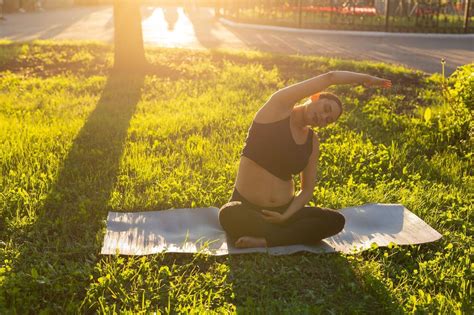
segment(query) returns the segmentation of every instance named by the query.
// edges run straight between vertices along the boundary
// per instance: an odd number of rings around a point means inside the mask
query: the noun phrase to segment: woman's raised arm
[[[289,86],[279,90],[272,95],[268,103],[276,106],[280,106],[286,109],[292,109],[295,103],[304,98],[324,90],[331,85],[348,84],[363,84],[367,86],[391,87],[391,81],[366,74],[346,71],[331,71],[329,72],[295,84]]]
[[[369,87],[382,87],[387,88],[391,87],[391,81],[389,80],[380,78],[366,74],[352,72],[346,71],[333,71],[331,79],[332,80],[331,85],[347,84],[351,84],[355,83],[358,84],[362,84]]]

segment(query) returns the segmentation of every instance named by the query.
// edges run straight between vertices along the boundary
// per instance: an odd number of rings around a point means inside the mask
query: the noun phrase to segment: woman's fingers
[[[263,210],[262,208],[261,212],[264,218],[267,219],[272,219],[276,217],[275,212],[273,211]]]
[[[385,78],[382,84],[383,87],[386,88],[390,88],[392,86],[392,82],[389,80],[385,80]]]
[[[273,211],[266,210],[262,209],[261,212],[264,219],[272,223],[279,223],[283,221],[283,216],[281,213]]]
[[[277,213],[273,211],[263,210],[261,210],[261,211],[265,218],[266,217],[276,217],[276,215]]]
[[[389,88],[393,85],[392,84],[391,80],[383,79],[375,77],[371,77],[373,78],[365,84],[365,86],[370,87],[378,87]]]

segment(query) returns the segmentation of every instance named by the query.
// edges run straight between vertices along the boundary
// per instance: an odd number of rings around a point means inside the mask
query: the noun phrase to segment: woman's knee
[[[235,221],[235,215],[237,208],[239,208],[242,204],[242,202],[238,201],[232,201],[225,204],[225,205],[221,207],[218,213],[218,218],[221,225],[225,230],[233,221]]]
[[[324,213],[325,218],[328,225],[330,227],[331,235],[333,235],[337,234],[342,231],[345,225],[345,220],[346,222],[344,215],[339,211],[333,209],[325,208],[319,208],[322,213]]]
[[[342,231],[345,225],[345,218],[343,214],[337,211],[334,211],[333,221],[335,233],[336,234]]]

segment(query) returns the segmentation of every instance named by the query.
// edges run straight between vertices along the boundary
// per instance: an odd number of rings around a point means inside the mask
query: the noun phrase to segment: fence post
[[[236,20],[239,21],[240,17],[240,7],[238,3],[236,2],[234,2],[234,6],[236,13]]]
[[[222,0],[215,0],[215,17],[218,18],[219,18],[221,14],[220,11],[221,4],[220,1]]]
[[[332,24],[333,22],[333,18],[334,14],[333,16],[334,12],[333,13],[335,6],[334,1],[336,0],[332,0],[330,1],[331,3],[331,8],[330,13],[329,24]]]
[[[387,33],[389,29],[389,25],[390,7],[390,0],[385,0],[385,30]]]
[[[302,0],[298,0],[298,28],[301,28],[302,26]]]
[[[436,17],[436,29],[438,33],[439,31],[439,20],[440,12],[442,4],[441,5],[441,0],[438,0],[437,16]]]
[[[464,32],[467,33],[468,31],[468,27],[469,15],[471,0],[466,0],[465,7],[464,24]]]

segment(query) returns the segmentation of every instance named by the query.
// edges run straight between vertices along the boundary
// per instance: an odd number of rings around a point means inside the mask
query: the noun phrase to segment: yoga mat
[[[340,210],[346,219],[346,224],[343,230],[339,234],[325,239],[315,245],[297,245],[261,248],[238,249],[227,243],[225,234],[218,221],[218,208],[173,209],[160,211],[140,212],[109,212],[107,220],[107,229],[101,254],[144,255],[166,252],[181,253],[193,253],[200,252],[212,255],[220,255],[262,252],[274,255],[285,255],[303,251],[318,253],[340,252],[347,253],[359,252],[370,248],[373,243],[379,246],[388,246],[391,242],[398,245],[417,244],[436,241],[442,236],[422,220],[403,206],[398,204],[366,204],[361,206],[351,207]]]

